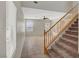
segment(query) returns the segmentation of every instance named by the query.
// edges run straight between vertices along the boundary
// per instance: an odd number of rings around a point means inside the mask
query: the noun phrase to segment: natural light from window
[[[26,31],[28,32],[32,32],[33,30],[33,21],[31,20],[26,20]]]

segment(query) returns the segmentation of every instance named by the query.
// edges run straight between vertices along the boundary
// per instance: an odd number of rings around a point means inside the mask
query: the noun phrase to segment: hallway
[[[44,48],[43,43],[43,37],[41,36],[32,36],[34,37],[30,36],[32,37],[26,37],[23,48],[22,52],[21,57],[26,58],[26,57],[30,58],[34,57],[32,58],[38,58],[36,57],[40,58],[38,57],[42,58],[46,56],[44,56],[44,51],[43,46]]]
[[[45,57],[44,54],[44,36],[43,38],[44,30],[44,21],[41,19],[26,19],[25,22],[26,23],[25,28],[26,28],[25,33],[25,39],[22,51],[21,56],[23,58],[27,57],[29,58],[36,57],[34,58],[39,57],[37,58],[41,57]]]

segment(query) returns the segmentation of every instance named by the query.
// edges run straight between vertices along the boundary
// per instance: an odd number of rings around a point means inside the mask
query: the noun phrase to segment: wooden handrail
[[[64,18],[67,14],[75,8],[78,4],[77,5],[70,9],[62,18],[53,25],[50,29],[45,32],[45,33],[49,32],[52,28]]]

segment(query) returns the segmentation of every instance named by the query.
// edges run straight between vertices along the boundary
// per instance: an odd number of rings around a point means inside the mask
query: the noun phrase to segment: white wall
[[[21,57],[21,54],[22,50],[25,37],[25,33],[24,35],[25,31],[25,24],[23,16],[23,13],[21,9],[21,5],[20,2],[14,2],[15,6],[16,4],[17,10],[17,16],[16,20],[17,18],[16,25],[16,50],[13,56],[13,57],[17,57],[17,58]]]
[[[4,57],[5,59],[6,55],[6,2],[4,1],[5,2],[0,1],[0,58]]]
[[[15,4],[11,1],[12,2],[8,1],[6,3],[6,56],[8,57],[12,57],[12,56],[16,49],[16,14],[17,10]]]
[[[44,32],[44,20],[37,19],[26,19],[26,22],[29,20],[33,23],[33,27],[28,29],[26,27],[26,35],[27,37],[32,36],[43,36]],[[29,31],[27,30],[32,29],[32,31]]]
[[[6,55],[7,53],[7,57],[21,57],[21,53],[24,41],[25,35],[24,36],[25,28],[24,30],[25,26],[24,28],[25,24],[23,16],[23,13],[21,9],[20,2],[15,2],[11,1],[13,2],[7,2],[6,7],[7,7],[6,10],[7,11],[6,14],[6,21],[7,19],[6,24],[7,28],[6,29],[10,31],[6,31],[6,35],[7,41],[9,41],[7,45],[6,44],[7,51]],[[7,32],[9,36],[8,38],[7,36]],[[9,34],[9,32],[10,32],[10,33]]]

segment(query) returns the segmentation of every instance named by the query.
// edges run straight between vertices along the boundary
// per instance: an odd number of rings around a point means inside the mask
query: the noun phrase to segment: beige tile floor
[[[41,58],[48,57],[44,55],[44,49],[43,36],[29,36],[31,37],[26,37],[22,51],[21,57],[24,58]]]

